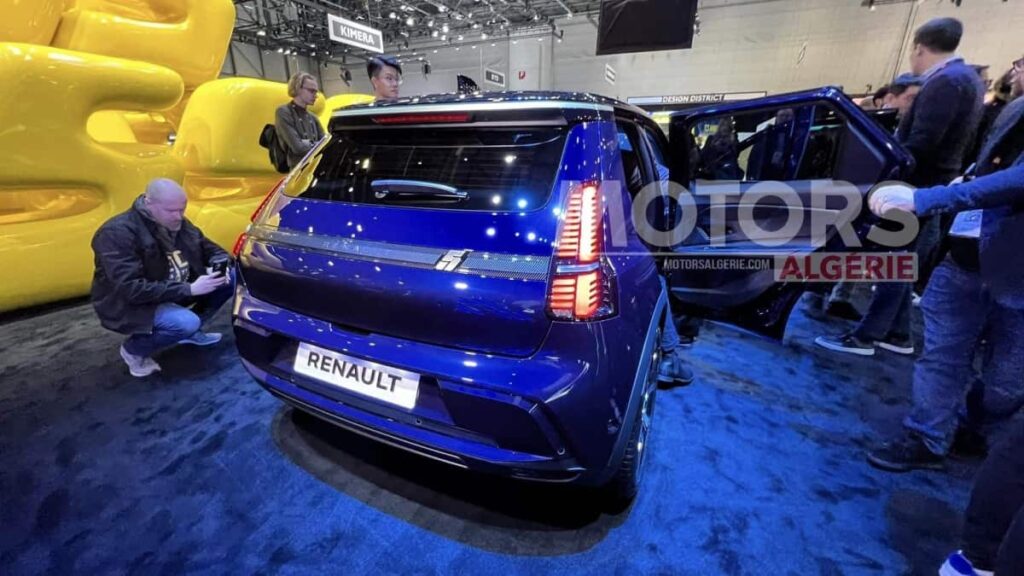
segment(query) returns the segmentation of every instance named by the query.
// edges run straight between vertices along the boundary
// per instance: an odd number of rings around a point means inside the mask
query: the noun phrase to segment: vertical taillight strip
[[[614,314],[611,272],[603,258],[604,224],[604,204],[599,185],[595,183],[572,184],[560,224],[556,252],[556,261],[548,299],[548,313],[556,319],[582,321],[604,318]]]

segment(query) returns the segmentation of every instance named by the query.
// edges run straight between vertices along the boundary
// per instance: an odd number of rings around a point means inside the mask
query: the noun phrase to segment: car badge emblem
[[[451,272],[456,270],[462,263],[471,251],[472,250],[450,250],[441,256],[435,264],[435,270]]]

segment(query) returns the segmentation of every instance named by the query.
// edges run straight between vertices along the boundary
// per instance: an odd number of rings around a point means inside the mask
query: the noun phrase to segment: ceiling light
[[[434,20],[432,19],[428,21],[427,24],[428,27],[433,27],[434,25]]]
[[[476,22],[472,23],[472,28],[475,29],[479,29],[480,27],[479,23],[474,23]]]
[[[407,26],[412,26],[416,23],[415,22],[414,18],[410,16],[410,17],[407,18],[405,22]]]
[[[462,41],[464,38],[464,36],[460,34],[457,38],[458,41]]]
[[[442,27],[442,31],[445,33],[449,32],[449,26],[446,22]]]
[[[439,34],[437,30],[433,30],[431,34],[432,37],[436,38],[440,35]]]
[[[447,11],[447,7],[443,5],[439,5],[438,8],[439,12],[443,13]]]
[[[434,54],[437,54],[438,52],[437,48],[436,50],[435,48],[433,51]]]
[[[446,41],[448,40],[448,36],[446,35],[442,35],[441,38],[442,41]]]
[[[391,19],[396,19],[397,17],[396,13],[394,12],[390,12],[388,16]]]
[[[485,32],[481,34],[481,38],[484,40],[486,40],[488,38],[488,34]]]
[[[267,35],[266,31],[261,29],[262,30],[257,31],[256,35],[260,37],[264,37]]]
[[[283,53],[284,51],[284,49],[280,47],[277,50],[278,53]]]

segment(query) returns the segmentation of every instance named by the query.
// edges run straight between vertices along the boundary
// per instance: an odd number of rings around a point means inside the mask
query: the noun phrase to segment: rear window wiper
[[[468,198],[468,192],[447,185],[425,181],[398,179],[380,179],[371,181],[371,186],[377,199],[398,199],[404,197],[412,199],[425,197],[456,200],[464,200]]]

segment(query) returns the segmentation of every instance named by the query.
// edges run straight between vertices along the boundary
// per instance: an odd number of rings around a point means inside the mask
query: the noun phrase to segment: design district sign
[[[369,51],[379,53],[384,53],[382,31],[333,15],[328,13],[328,27],[331,40]]]
[[[640,106],[647,105],[698,105],[740,101],[767,96],[765,91],[758,92],[726,93],[709,93],[640,97],[627,97],[627,103]]]

